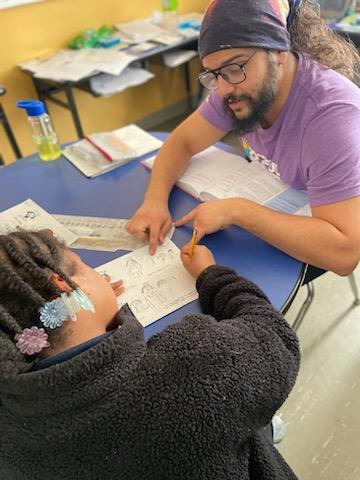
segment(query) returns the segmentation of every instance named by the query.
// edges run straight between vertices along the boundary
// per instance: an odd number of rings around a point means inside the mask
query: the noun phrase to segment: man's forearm
[[[305,263],[311,264],[342,275],[349,275],[356,265],[356,256],[345,235],[333,225],[319,218],[290,215],[278,212],[250,201],[234,199],[232,218],[232,223],[238,225],[256,235],[291,256]]]

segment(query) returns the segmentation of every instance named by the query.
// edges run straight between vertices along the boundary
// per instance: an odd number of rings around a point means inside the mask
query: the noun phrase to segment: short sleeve
[[[310,205],[314,207],[342,201],[360,195],[360,111],[357,106],[349,104],[335,104],[330,107],[324,109],[314,118],[310,121],[304,133],[302,144],[302,167],[310,200]]]
[[[233,122],[230,116],[231,115],[227,115],[223,107],[223,102],[221,98],[214,89],[203,102],[197,110],[205,120],[207,120],[210,124],[226,133],[230,132],[234,127]]]

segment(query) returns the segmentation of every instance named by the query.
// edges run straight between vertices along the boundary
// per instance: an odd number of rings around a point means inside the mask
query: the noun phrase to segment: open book
[[[177,181],[176,185],[200,201],[238,197],[247,199],[285,213],[309,215],[310,210],[308,206],[308,196],[306,192],[293,189],[270,173],[258,162],[250,163],[241,156],[229,153],[214,147],[210,147],[192,158],[183,176]],[[152,168],[155,156],[142,162],[147,168]]]
[[[74,143],[64,148],[62,153],[68,160],[86,176],[92,178],[107,172],[127,163],[134,159],[161,148],[162,142],[142,129],[135,125],[129,125],[111,132],[98,133],[90,135],[87,138]]]

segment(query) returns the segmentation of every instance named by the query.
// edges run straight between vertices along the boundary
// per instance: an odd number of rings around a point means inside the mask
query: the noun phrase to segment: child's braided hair
[[[20,353],[15,344],[15,335],[24,329],[35,326],[44,328],[39,318],[39,309],[47,302],[60,296],[61,292],[49,278],[51,272],[56,273],[68,283],[72,288],[76,288],[68,277],[73,275],[75,266],[66,261],[63,254],[66,247],[45,231],[37,232],[31,232],[19,231],[0,236],[0,376],[4,377],[29,370],[34,360]],[[48,330],[50,343],[54,343],[54,338],[57,334]],[[64,267],[67,273],[63,272]]]

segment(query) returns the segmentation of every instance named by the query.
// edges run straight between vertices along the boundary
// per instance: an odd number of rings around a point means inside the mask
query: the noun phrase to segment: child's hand
[[[204,270],[208,267],[216,264],[215,260],[210,250],[206,247],[197,245],[194,247],[192,256],[189,255],[190,249],[190,244],[188,243],[182,248],[181,253],[181,259],[186,270],[196,279],[200,274]]]
[[[118,281],[114,282],[111,283],[112,288],[114,292],[117,297],[121,295],[124,291],[125,290],[122,279]]]
[[[111,282],[111,279],[109,275],[105,273],[102,274],[102,275],[110,284],[116,296],[120,296],[124,291],[124,288],[123,281],[121,280],[113,282]]]

